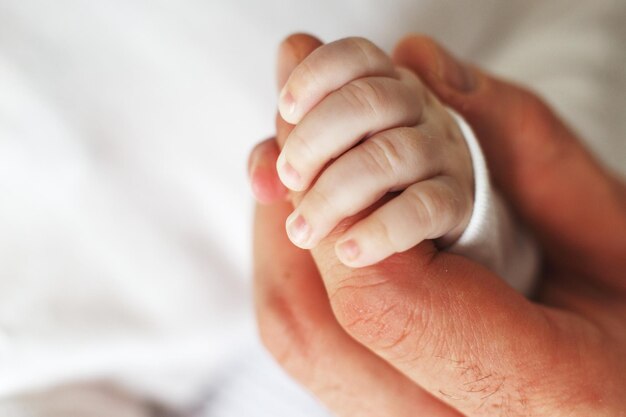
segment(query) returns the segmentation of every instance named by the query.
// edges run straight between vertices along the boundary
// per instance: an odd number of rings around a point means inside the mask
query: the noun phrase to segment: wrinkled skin
[[[255,194],[267,204],[257,206],[255,228],[255,293],[260,334],[267,348],[284,368],[338,416],[626,416],[626,187],[593,159],[570,130],[534,94],[459,62],[429,38],[410,36],[399,42],[394,53],[395,62],[414,71],[441,101],[463,115],[478,134],[495,182],[521,219],[536,234],[546,261],[540,287],[531,301],[512,290],[499,277],[472,261],[437,250],[429,241],[368,268],[349,269],[335,258],[334,241],[354,218],[341,225],[312,252],[294,248],[284,233],[284,221],[300,198],[294,194],[287,202],[274,168],[278,147],[291,127],[278,117],[277,138],[260,143],[251,153],[250,174]],[[280,46],[278,76],[279,85],[284,82],[293,67],[321,43],[308,35],[293,35]]]

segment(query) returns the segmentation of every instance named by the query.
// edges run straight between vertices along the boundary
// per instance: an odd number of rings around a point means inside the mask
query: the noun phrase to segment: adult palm
[[[355,221],[350,218],[310,253],[293,247],[284,234],[284,221],[299,196],[286,203],[274,170],[277,148],[291,127],[277,118],[277,139],[261,143],[251,154],[250,176],[257,195],[270,204],[257,207],[255,226],[255,266],[257,310],[261,337],[283,367],[340,416],[503,416],[553,416],[626,415],[626,188],[593,159],[572,133],[536,95],[459,62],[429,38],[413,36],[400,41],[393,56],[397,63],[414,70],[441,101],[463,115],[478,135],[495,182],[519,216],[535,232],[545,257],[544,275],[534,301],[526,299],[485,268],[462,257],[438,251],[430,241],[369,268],[351,269],[342,265],[334,255],[334,242],[339,232]],[[279,56],[279,84],[283,82],[293,67],[321,43],[306,35],[294,35],[282,44]]]

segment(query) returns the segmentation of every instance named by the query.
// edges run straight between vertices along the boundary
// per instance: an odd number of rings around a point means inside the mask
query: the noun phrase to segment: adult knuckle
[[[533,92],[528,90],[523,89],[521,95],[522,93],[522,102],[525,109],[524,113],[530,113],[533,118],[537,118],[541,119],[546,120],[552,117],[552,112],[550,108],[544,100],[539,96]]]
[[[542,147],[541,152],[549,157],[550,162],[559,160],[561,152],[571,147],[565,145],[571,144],[572,136],[568,134],[563,134],[564,128],[560,120],[555,114],[547,102],[540,96],[532,91],[519,87],[515,110],[518,115],[517,137],[527,142],[531,140],[538,146]]]
[[[396,288],[385,279],[378,280],[373,284],[365,284],[355,283],[341,286],[334,291],[330,297],[331,303],[337,319],[342,328],[358,341],[373,349],[384,352],[395,359],[410,357],[414,356],[419,345],[415,343],[419,340],[426,321],[424,310],[415,302],[418,297],[411,299],[407,297],[398,297]]]

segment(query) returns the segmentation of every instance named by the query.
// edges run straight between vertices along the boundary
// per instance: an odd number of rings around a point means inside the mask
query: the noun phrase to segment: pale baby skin
[[[290,75],[279,96],[279,112],[284,120],[295,125],[288,137],[277,161],[277,170],[281,181],[289,189],[304,193],[300,203],[286,221],[287,235],[295,245],[307,249],[314,248],[343,219],[370,207],[391,191],[400,193],[347,230],[336,244],[337,257],[345,264],[352,267],[362,267],[376,263],[395,253],[404,251],[427,239],[435,239],[443,246],[453,243],[464,231],[471,217],[474,197],[474,178],[471,155],[460,129],[449,112],[411,71],[394,65],[390,57],[370,41],[360,38],[347,38],[321,46],[300,63]]]

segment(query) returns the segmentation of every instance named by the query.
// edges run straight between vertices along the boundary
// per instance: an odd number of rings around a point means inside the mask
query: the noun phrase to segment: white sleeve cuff
[[[463,134],[470,152],[474,172],[475,186],[473,211],[467,227],[459,239],[447,249],[449,252],[461,255],[471,259],[490,269],[503,278],[514,288],[526,294],[532,289],[536,278],[539,260],[537,250],[528,234],[517,225],[504,202],[491,186],[489,173],[483,152],[472,129],[459,115],[450,110],[450,112],[458,124]]]

